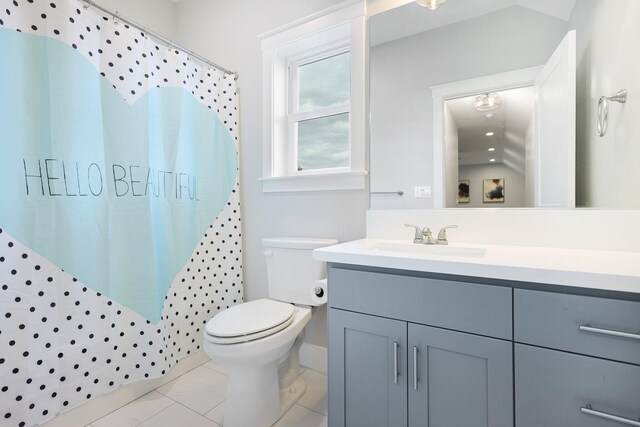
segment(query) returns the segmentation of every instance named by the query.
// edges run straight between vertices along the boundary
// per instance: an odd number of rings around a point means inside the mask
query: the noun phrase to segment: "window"
[[[292,153],[290,164],[295,170],[290,172],[304,172],[332,169],[348,169],[350,165],[350,140],[349,117],[350,95],[350,52],[343,48],[304,58],[289,64],[289,80],[290,98],[288,122],[288,151]]]
[[[320,16],[269,34],[263,38],[264,98],[264,135],[263,188],[264,192],[352,189],[364,189],[366,174],[364,156],[365,99],[364,58],[364,16],[361,4],[333,9]]]

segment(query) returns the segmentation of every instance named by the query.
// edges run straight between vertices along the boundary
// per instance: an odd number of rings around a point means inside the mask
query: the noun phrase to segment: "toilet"
[[[302,340],[302,331],[312,317],[314,307],[322,304],[312,296],[314,282],[326,277],[326,263],[312,259],[312,250],[339,243],[333,239],[291,238],[269,238],[262,240],[267,267],[268,298],[241,303],[219,313],[207,323],[204,334],[204,351],[215,361],[228,370],[228,381],[224,427],[267,427],[276,422],[299,398],[305,391],[304,381],[298,377],[298,353]]]

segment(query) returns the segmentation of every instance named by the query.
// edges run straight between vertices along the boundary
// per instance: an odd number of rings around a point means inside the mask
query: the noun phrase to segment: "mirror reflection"
[[[451,160],[447,166],[457,173],[457,177],[451,177],[457,185],[455,192],[456,197],[449,200],[446,207],[495,207],[497,202],[502,207],[518,207],[533,206],[533,193],[527,191],[526,182],[532,180],[532,165],[527,163],[527,147],[531,145],[533,128],[535,89],[530,86],[522,88],[469,96],[445,101],[444,119],[446,150],[452,153],[445,153],[445,158]]]
[[[640,2],[629,0],[556,0],[550,3],[531,0],[449,0],[433,11],[419,6],[413,1],[370,17],[370,169],[371,209],[429,209],[435,207],[460,207],[571,206],[571,197],[577,207],[640,208],[640,196],[626,184],[640,180],[640,169],[633,166],[640,153],[640,126],[633,117],[640,117],[640,53],[633,47],[640,38]],[[497,143],[495,161],[482,165],[477,158],[489,153],[486,139],[467,136],[474,127],[482,127],[463,117],[456,117],[455,104],[469,97],[532,85],[523,85],[464,92],[444,98],[439,112],[433,96],[441,86],[527,69],[543,68],[572,29],[575,33],[574,123],[571,127],[575,144],[570,154],[565,146],[555,145],[559,134],[570,134],[562,126],[548,127],[546,136],[537,135],[530,127],[528,137],[550,142],[545,152],[529,155],[526,143],[524,153],[515,151],[528,138],[519,125],[500,124],[494,134]],[[626,104],[610,103],[608,133],[600,138],[596,130],[598,98],[627,89],[628,96]],[[454,156],[448,150],[445,127],[449,113],[457,125],[459,150]],[[486,201],[485,180],[502,179],[504,196],[502,202]],[[574,164],[575,170],[560,179],[553,163]],[[469,181],[469,201],[459,194],[462,181]],[[555,123],[563,107],[546,116],[547,123]],[[546,158],[544,165],[531,164],[531,159]],[[403,196],[378,193],[403,190]],[[442,123],[442,135],[437,134],[439,119]],[[544,116],[546,110],[541,108],[538,117]],[[553,96],[544,96],[553,105]],[[480,171],[491,166],[493,171]]]

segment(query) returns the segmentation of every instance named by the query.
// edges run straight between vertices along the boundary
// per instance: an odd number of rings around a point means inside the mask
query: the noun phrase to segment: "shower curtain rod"
[[[90,0],[78,0],[82,3],[85,10],[93,7],[101,11],[110,15],[118,21],[121,21],[142,31],[145,35],[149,35],[176,49],[180,50],[186,53],[190,56],[225,73],[234,75],[234,80],[238,80],[239,76],[238,73],[227,69],[213,62],[198,54],[179,45],[156,32],[152,31],[141,25],[125,17],[121,16],[118,12],[114,12]]]

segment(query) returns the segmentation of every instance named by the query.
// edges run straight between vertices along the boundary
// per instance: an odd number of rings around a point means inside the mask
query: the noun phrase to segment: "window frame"
[[[337,173],[351,171],[351,153],[350,151],[348,166],[305,170],[298,170],[298,123],[304,121],[324,118],[347,113],[350,119],[351,101],[342,104],[326,107],[322,107],[312,110],[303,112],[299,111],[299,68],[306,65],[346,53],[350,53],[350,45],[345,41],[340,41],[289,57],[287,63],[288,76],[287,93],[287,125],[286,152],[286,167],[287,175],[299,175],[323,173]],[[349,132],[349,152],[351,144],[351,132]]]
[[[367,59],[366,18],[363,1],[349,0],[311,16],[260,36],[263,50],[263,176],[259,179],[265,192],[337,190],[364,189],[366,185],[367,167],[365,138],[367,134]],[[322,114],[317,117],[324,117],[343,112],[349,113],[349,167],[341,167],[298,171],[294,120],[303,116],[289,117],[295,93],[289,88],[291,66],[305,64],[336,55],[349,50],[351,63],[350,84],[350,98],[348,111],[342,111],[338,108],[328,107],[325,113],[333,110],[334,114]]]

